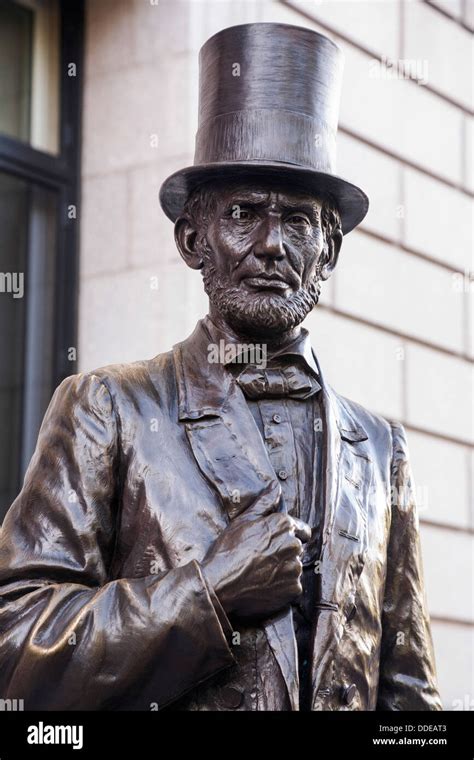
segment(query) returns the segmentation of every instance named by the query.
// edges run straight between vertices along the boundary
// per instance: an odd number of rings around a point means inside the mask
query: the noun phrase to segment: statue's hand
[[[289,604],[303,592],[301,585],[303,542],[309,540],[311,533],[309,526],[300,520],[279,512],[252,519],[248,513],[235,519],[222,533],[208,551],[201,565],[204,574],[213,587],[225,612],[229,615],[245,618],[265,618]]]

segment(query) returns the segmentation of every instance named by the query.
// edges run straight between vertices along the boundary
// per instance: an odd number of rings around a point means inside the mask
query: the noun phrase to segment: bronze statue
[[[333,273],[344,236],[364,218],[369,202],[361,190],[333,174],[341,68],[340,51],[330,40],[308,29],[278,24],[249,24],[223,30],[206,42],[201,52],[200,116],[195,163],[166,180],[159,195],[165,212],[175,223],[175,241],[187,265],[201,272],[211,308],[190,337],[155,358],[69,377],[58,387],[48,408],[22,490],[7,514],[0,542],[0,698],[24,699],[25,709],[165,710],[440,710],[429,623],[425,601],[418,529],[404,429],[337,395],[327,384],[301,322],[317,303],[321,284]]]

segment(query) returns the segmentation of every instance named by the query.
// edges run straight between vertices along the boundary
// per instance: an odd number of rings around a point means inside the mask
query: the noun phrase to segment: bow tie
[[[305,400],[320,390],[321,386],[311,374],[303,369],[294,365],[270,367],[263,368],[253,365],[248,365],[235,379],[247,398],[254,400],[262,398],[272,398],[285,397]]]

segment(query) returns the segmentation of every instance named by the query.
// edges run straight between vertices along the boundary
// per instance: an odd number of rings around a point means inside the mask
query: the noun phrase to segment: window
[[[35,445],[40,423],[55,387],[65,377],[75,371],[77,264],[78,236],[79,160],[83,9],[81,0],[0,0],[0,421],[0,521],[17,494]]]
[[[59,153],[59,79],[60,63],[59,56],[60,14],[59,0],[18,0],[12,2],[0,1],[0,69],[3,73],[0,86],[0,133],[6,134],[29,143],[35,148],[55,154]]]

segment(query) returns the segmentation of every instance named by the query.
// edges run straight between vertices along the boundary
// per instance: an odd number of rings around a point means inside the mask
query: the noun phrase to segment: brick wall
[[[158,207],[158,192],[162,179],[175,169],[191,163],[197,118],[197,51],[206,38],[224,26],[251,21],[278,21],[308,26],[333,38],[343,49],[346,61],[338,143],[338,172],[366,190],[372,203],[367,219],[344,242],[339,269],[324,291],[320,307],[306,321],[328,380],[342,393],[383,415],[402,421],[407,427],[420,510],[427,587],[442,695],[447,708],[466,707],[474,696],[472,680],[472,592],[473,514],[469,499],[472,483],[472,304],[468,273],[472,270],[472,69],[472,0],[400,0],[214,1],[89,0],[87,14],[83,157],[83,196],[81,222],[80,368],[85,371],[107,363],[153,356],[187,335],[207,308],[199,274],[186,269],[174,247],[172,226]]]

